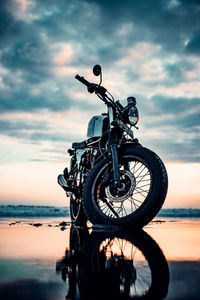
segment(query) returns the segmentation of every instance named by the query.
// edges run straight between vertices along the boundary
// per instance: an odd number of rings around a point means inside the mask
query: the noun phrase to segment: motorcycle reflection
[[[167,262],[161,250],[154,240],[146,233],[142,230],[133,233],[129,231],[107,232],[93,232],[89,234],[88,230],[84,228],[71,227],[70,238],[70,248],[65,250],[65,256],[56,263],[56,271],[61,274],[63,280],[68,282],[68,292],[66,299],[121,299],[162,299],[167,295],[169,280],[169,271]]]

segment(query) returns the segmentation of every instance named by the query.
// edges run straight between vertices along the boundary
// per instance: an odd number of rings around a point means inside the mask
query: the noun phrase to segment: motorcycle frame
[[[118,112],[122,114],[122,109],[119,103],[114,101],[114,99],[110,93],[106,94],[107,90],[101,85],[101,80],[99,85],[90,83],[82,77],[76,74],[75,78],[77,79],[88,87],[88,92],[91,93],[95,92],[96,95],[107,105],[108,109],[109,126],[108,130],[109,134],[108,144],[108,148],[105,153],[108,161],[112,164],[113,172],[113,178],[115,187],[117,188],[121,185],[120,180],[119,164],[118,157],[118,149],[122,143],[120,143],[121,137],[121,132],[124,131],[130,136],[132,141],[134,140],[134,136],[132,130],[124,124],[119,120],[115,120],[114,116],[115,117]],[[69,174],[70,175],[76,171],[72,170]],[[102,155],[96,159],[98,162]],[[77,172],[80,166],[76,169]],[[112,99],[109,97],[111,95]],[[103,154],[103,155],[105,159],[105,155]]]
[[[107,158],[112,165],[113,171],[113,175],[114,185],[117,187],[121,186],[120,185],[120,175],[119,170],[118,153],[117,149],[119,148],[120,130],[120,128],[116,125],[118,124],[113,124],[114,122],[114,108],[105,98],[105,101],[108,107],[109,128],[108,131],[109,131],[108,148],[106,152],[107,156]],[[68,175],[70,176],[71,175],[76,174],[77,171],[82,171],[78,168],[82,168],[79,163],[79,167],[75,167],[70,171]],[[96,159],[99,161],[100,157],[102,157],[102,155]],[[82,176],[80,173],[80,178],[82,178]],[[74,178],[75,180],[76,182],[76,178]],[[90,148],[85,148],[88,149]]]

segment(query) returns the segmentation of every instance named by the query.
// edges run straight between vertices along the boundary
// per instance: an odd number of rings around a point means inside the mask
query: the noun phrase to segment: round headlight
[[[135,105],[131,105],[128,110],[127,113],[128,119],[128,123],[133,126],[134,124],[135,126],[138,122],[139,118],[139,114],[137,109]]]

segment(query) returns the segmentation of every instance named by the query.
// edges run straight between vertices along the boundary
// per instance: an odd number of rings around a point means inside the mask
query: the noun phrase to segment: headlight
[[[130,125],[136,125],[138,123],[139,117],[138,111],[136,107],[137,106],[132,106],[132,104],[128,110],[128,118]]]
[[[123,117],[124,121],[132,126],[136,125],[138,122],[139,118],[139,114],[137,109],[135,105],[131,105],[129,104],[125,109],[123,113]]]

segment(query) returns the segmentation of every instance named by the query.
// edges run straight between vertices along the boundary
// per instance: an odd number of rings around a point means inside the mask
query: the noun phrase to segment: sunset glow
[[[169,178],[169,191],[164,207],[196,207],[200,208],[200,154],[199,150],[200,108],[200,79],[199,6],[195,1],[127,1],[127,5],[119,1],[59,1],[59,5],[53,1],[27,0],[2,0],[0,6],[1,18],[2,22],[0,76],[0,160],[1,164],[0,171],[1,180],[0,203],[59,205],[63,206],[68,203],[64,193],[57,184],[57,176],[70,163],[67,149],[71,147],[72,142],[80,142],[86,139],[87,125],[91,117],[106,112],[105,105],[93,95],[88,94],[86,89],[77,82],[74,77],[77,73],[93,82],[99,81],[92,73],[92,66],[98,63],[102,65],[103,73],[103,84],[115,98],[120,100],[125,106],[127,96],[136,96],[139,113],[139,130],[134,129],[134,135],[142,145],[156,152],[166,164]]]
[[[66,164],[69,164],[69,160],[58,162],[34,162],[7,164],[1,166],[0,174],[1,178],[0,203],[18,204],[45,205],[55,205],[62,206],[69,205],[69,198],[66,198],[65,194],[57,184],[57,175],[62,171]],[[200,165],[196,163],[168,163],[166,164],[169,180],[169,184],[168,195],[163,208],[177,208],[181,207],[186,208],[200,208],[199,193],[200,195],[199,176],[199,169]],[[14,178],[13,182],[10,178]],[[39,169],[39,176],[38,177],[38,171]],[[189,179],[188,174],[190,174]]]

